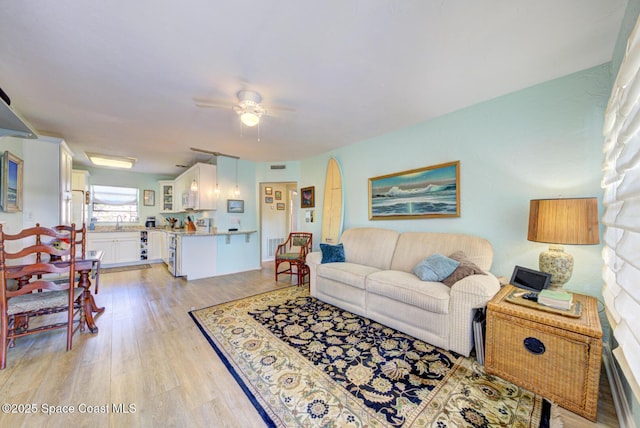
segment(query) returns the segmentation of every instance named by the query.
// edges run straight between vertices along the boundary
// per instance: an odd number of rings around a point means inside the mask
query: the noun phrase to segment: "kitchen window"
[[[135,188],[97,185],[92,185],[93,200],[92,207],[92,221],[103,223],[111,222],[114,223],[137,223],[139,219],[138,203],[139,197],[139,189]]]

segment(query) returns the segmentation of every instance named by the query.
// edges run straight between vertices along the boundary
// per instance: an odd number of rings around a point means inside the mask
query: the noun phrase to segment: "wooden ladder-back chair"
[[[76,245],[76,257],[82,259],[86,259],[87,249],[87,234],[86,223],[83,223],[81,228],[75,229],[76,235],[75,243]],[[90,275],[94,282],[94,286],[95,294],[98,294],[100,269],[99,262],[97,262],[91,271]],[[54,227],[55,230],[64,233],[69,234],[73,228],[71,225],[59,225]],[[63,241],[67,243],[67,240]]]
[[[306,263],[306,257],[312,248],[312,233],[302,232],[291,232],[286,241],[278,245],[275,256],[275,279],[277,282],[279,274],[297,275],[297,285],[304,284],[304,278],[308,270]],[[279,265],[286,262],[288,265],[287,269],[279,272]]]
[[[69,232],[60,232],[54,229],[37,226],[23,230],[17,234],[6,234],[0,224],[0,299],[1,325],[0,338],[2,345],[0,352],[0,369],[4,369],[6,365],[8,347],[13,344],[14,339],[22,336],[55,329],[67,328],[67,351],[72,349],[72,337],[75,330],[74,324],[77,317],[79,326],[83,321],[83,287],[75,287],[76,233],[74,224]],[[66,321],[56,318],[45,324],[30,328],[29,323],[30,318],[60,312],[68,312]],[[66,274],[67,281],[61,283],[51,278]],[[12,252],[8,251],[7,246],[21,246],[19,250]],[[58,245],[66,239],[69,245]],[[75,304],[76,300],[80,300],[79,304]]]

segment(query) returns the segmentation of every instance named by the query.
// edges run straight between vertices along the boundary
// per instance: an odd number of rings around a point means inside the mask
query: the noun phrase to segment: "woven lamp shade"
[[[580,245],[599,244],[598,211],[597,198],[575,198],[573,199],[539,199],[530,201],[530,209],[528,235],[529,241],[568,245]]]

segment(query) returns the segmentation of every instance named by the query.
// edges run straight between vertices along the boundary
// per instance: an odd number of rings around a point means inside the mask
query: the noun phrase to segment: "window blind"
[[[605,114],[605,122],[603,132],[605,137],[602,185],[604,190],[603,203],[605,207],[602,222],[605,227],[603,237],[604,243],[603,256],[604,262],[603,277],[604,281],[603,292],[607,317],[612,327],[617,346],[613,353],[632,388],[636,397],[640,400],[640,315],[640,78],[640,19],[629,38],[625,55],[619,70]]]

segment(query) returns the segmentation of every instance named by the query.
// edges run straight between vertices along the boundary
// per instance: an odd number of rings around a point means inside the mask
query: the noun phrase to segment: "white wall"
[[[601,66],[514,93],[414,126],[301,161],[299,187],[315,186],[316,223],[304,223],[304,209],[301,213],[301,229],[314,232],[314,247],[318,248],[326,167],[329,157],[334,156],[341,165],[344,180],[345,228],[368,226],[394,229],[400,231],[424,231],[469,233],[487,238],[493,245],[495,253],[492,272],[500,276],[510,276],[515,264],[537,268],[539,254],[547,245],[527,241],[529,199],[538,198],[595,196],[601,199],[600,176],[603,113],[609,94],[611,81],[609,64]],[[460,160],[461,214],[460,218],[368,221],[368,178],[456,160]],[[574,276],[565,287],[597,296],[601,294],[601,245],[565,247],[575,258]]]

